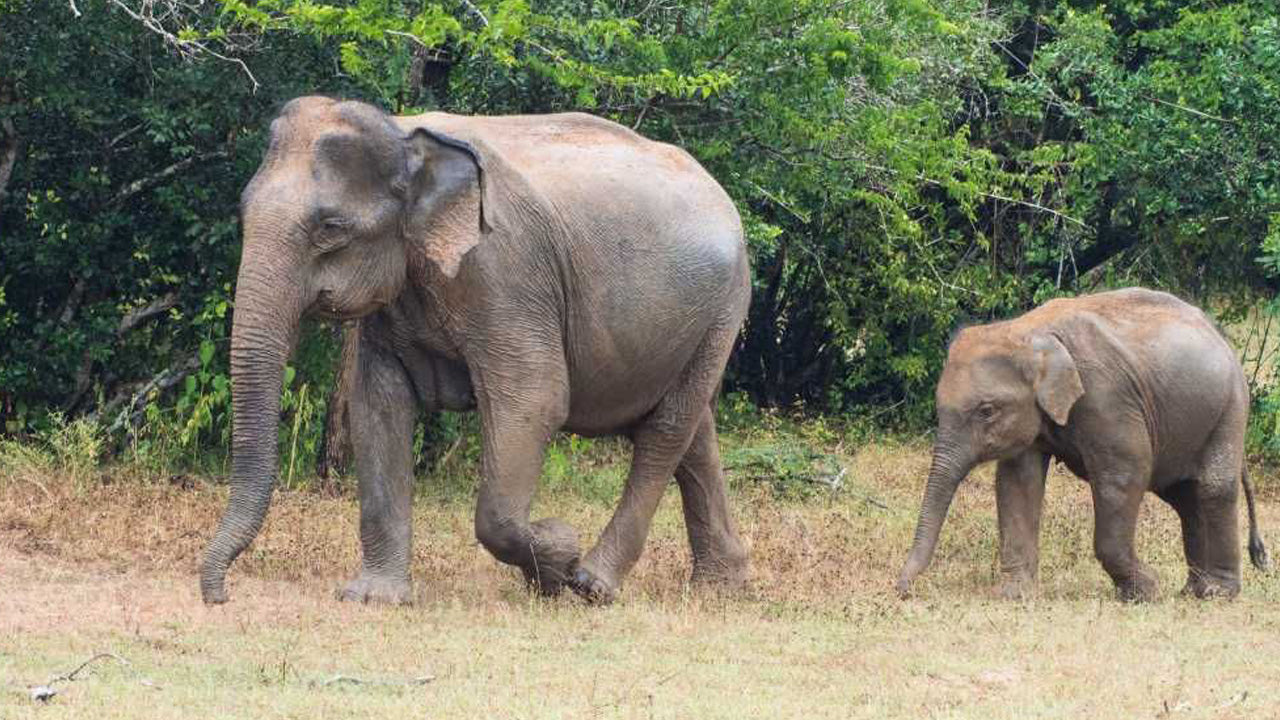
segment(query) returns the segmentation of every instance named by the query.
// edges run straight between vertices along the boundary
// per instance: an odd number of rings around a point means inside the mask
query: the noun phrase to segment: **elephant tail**
[[[1269,566],[1269,557],[1258,529],[1255,507],[1254,491],[1248,477],[1248,470],[1246,466],[1242,470],[1242,483],[1245,495],[1248,516],[1249,532],[1248,549],[1252,564],[1260,571],[1267,571]]]

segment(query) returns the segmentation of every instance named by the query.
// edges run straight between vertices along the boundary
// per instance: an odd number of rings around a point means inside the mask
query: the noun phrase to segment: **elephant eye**
[[[349,243],[350,237],[351,221],[341,217],[333,216],[325,218],[318,222],[312,237],[313,244],[322,252],[329,253],[342,249]]]
[[[995,405],[991,403],[981,403],[976,409],[976,413],[980,419],[986,421],[991,419],[997,414],[997,409]]]

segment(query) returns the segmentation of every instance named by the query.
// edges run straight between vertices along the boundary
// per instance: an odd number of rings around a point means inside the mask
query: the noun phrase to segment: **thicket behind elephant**
[[[368,105],[309,96],[290,102],[273,124],[267,156],[242,196],[243,242],[231,346],[234,429],[230,503],[202,561],[201,586],[205,602],[224,602],[226,569],[261,529],[277,470],[276,434],[282,373],[303,315],[359,319],[358,340],[344,354],[350,428],[360,491],[363,570],[341,593],[346,600],[409,600],[411,435],[419,409],[478,409],[483,439],[482,476],[475,521],[476,536],[500,561],[516,565],[545,593],[568,585],[591,600],[610,600],[639,556],[656,506],[673,473],[681,491],[696,578],[740,582],[748,560],[728,513],[712,410],[713,397],[750,298],[749,270],[739,217],[725,192],[688,154],[587,114],[468,118],[440,113],[393,118]],[[620,505],[595,547],[580,559],[576,532],[557,519],[529,520],[546,442],[562,427],[585,435],[626,434],[635,449]]]
[[[1094,550],[1122,599],[1141,600],[1156,596],[1156,577],[1134,554],[1134,536],[1140,502],[1148,489],[1174,508],[1180,518],[1189,573],[1184,591],[1200,597],[1237,594],[1241,584],[1236,491],[1243,484],[1248,505],[1250,558],[1260,570],[1267,566],[1266,552],[1256,526],[1252,490],[1244,474],[1244,436],[1250,400],[1239,361],[1224,337],[1200,310],[1168,294],[1139,288],[1052,301],[1016,319],[963,329],[954,339],[937,390],[938,425],[933,460],[913,544],[897,585],[902,594],[929,563],[955,489],[976,463],[997,460],[996,485],[1003,595],[1020,597],[1034,585],[1038,570],[1038,537],[1047,464],[1055,456],[1090,484],[1095,511]]]

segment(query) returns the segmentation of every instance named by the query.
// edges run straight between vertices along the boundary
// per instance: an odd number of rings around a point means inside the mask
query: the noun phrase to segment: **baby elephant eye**
[[[989,420],[996,415],[997,409],[992,403],[984,403],[979,405],[976,411],[980,419],[985,420]]]

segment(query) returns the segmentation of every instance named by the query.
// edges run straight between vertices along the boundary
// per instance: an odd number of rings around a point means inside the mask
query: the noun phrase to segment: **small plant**
[[[731,484],[739,487],[747,483],[764,483],[777,497],[804,501],[818,494],[838,491],[844,484],[845,469],[836,456],[815,450],[806,443],[797,443],[793,439],[771,444],[753,444],[743,447],[727,448],[722,452],[724,465]]]
[[[69,421],[60,413],[50,413],[47,427],[29,440],[0,439],[0,479],[31,479],[51,473],[67,475],[77,484],[84,482],[101,463],[106,449],[104,434],[96,422],[85,417]]]

